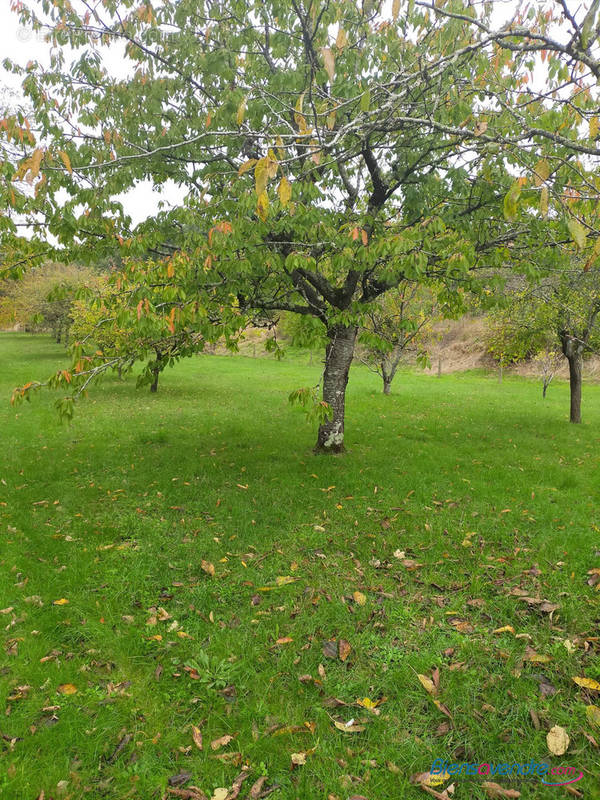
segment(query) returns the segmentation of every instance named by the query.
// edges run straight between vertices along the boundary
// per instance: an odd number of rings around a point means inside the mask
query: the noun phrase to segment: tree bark
[[[575,352],[570,358],[568,356],[570,384],[570,422],[576,424],[581,423],[581,404],[582,382],[582,372],[583,360],[581,352]]]
[[[569,368],[570,390],[570,422],[576,424],[581,423],[581,404],[582,382],[583,356],[584,344],[577,339],[569,334],[563,333],[561,336],[563,353],[568,360]]]
[[[325,368],[323,378],[323,400],[329,404],[332,416],[319,427],[315,453],[339,453],[344,451],[345,396],[349,372],[353,357],[356,338],[358,330],[357,326],[351,326],[335,325],[328,329],[328,344],[326,350]]]
[[[388,376],[383,375],[383,392],[385,395],[389,395],[391,390],[391,378]]]

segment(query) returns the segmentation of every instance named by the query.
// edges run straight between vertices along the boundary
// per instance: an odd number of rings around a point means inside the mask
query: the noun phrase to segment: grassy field
[[[58,423],[51,393],[13,409],[7,404],[13,385],[51,373],[63,351],[43,337],[0,335],[2,454],[0,464],[0,598],[3,641],[0,662],[2,700],[0,798],[10,800],[46,798],[220,798],[247,774],[238,797],[271,796],[277,800],[426,798],[465,800],[495,796],[482,782],[491,780],[529,800],[564,796],[600,798],[600,722],[586,706],[600,706],[600,693],[575,684],[573,676],[600,680],[599,596],[590,570],[600,568],[600,387],[584,386],[583,425],[568,425],[568,387],[554,384],[543,402],[539,384],[470,374],[435,378],[413,373],[399,374],[390,397],[382,396],[376,377],[358,367],[349,385],[346,456],[313,457],[314,431],[301,412],[286,403],[290,390],[317,382],[320,367],[300,355],[284,360],[199,356],[164,374],[157,396],[115,379],[95,388],[69,427]],[[573,765],[584,777],[569,787],[549,788],[537,778],[455,777],[428,791],[410,782],[412,775],[429,771],[434,758],[455,762],[542,762]],[[546,735],[555,725],[566,729],[571,742],[564,756],[550,754]]]

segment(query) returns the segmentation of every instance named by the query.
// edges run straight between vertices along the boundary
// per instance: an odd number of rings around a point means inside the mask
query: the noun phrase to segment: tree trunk
[[[582,381],[582,371],[583,361],[582,354],[576,350],[572,356],[568,357],[570,384],[570,423],[581,423],[581,403]]]
[[[569,367],[570,389],[570,422],[576,424],[581,423],[581,403],[582,381],[583,355],[584,346],[582,342],[570,335],[563,332],[561,336],[563,353],[568,361]]]
[[[391,379],[389,376],[385,375],[383,377],[383,392],[385,395],[389,395],[391,390]]]
[[[153,380],[150,386],[150,390],[152,393],[156,393],[158,388],[159,374],[160,376],[160,370],[157,365],[152,371],[153,376]]]
[[[345,395],[349,372],[353,357],[355,344],[358,328],[354,326],[335,325],[328,329],[328,336],[329,340],[326,350],[325,368],[323,378],[323,400],[329,404],[331,411],[331,417],[319,427],[318,437],[314,452],[327,453],[339,453],[344,451],[344,435]]]

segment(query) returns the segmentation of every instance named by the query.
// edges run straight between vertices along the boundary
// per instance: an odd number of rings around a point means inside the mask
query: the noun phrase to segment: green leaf
[[[504,198],[503,208],[505,219],[508,221],[513,221],[516,219],[518,210],[518,202],[521,192],[521,183],[517,180],[512,185],[509,191]]]
[[[567,222],[570,234],[573,241],[579,250],[583,250],[585,246],[587,237],[587,233],[585,229],[578,220],[571,216]]]

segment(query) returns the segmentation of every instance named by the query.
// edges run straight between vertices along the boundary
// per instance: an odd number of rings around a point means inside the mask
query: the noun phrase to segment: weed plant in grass
[[[585,386],[583,425],[567,424],[568,386],[554,385],[544,403],[537,383],[469,374],[435,378],[408,372],[397,377],[392,396],[383,397],[377,378],[359,367],[350,374],[346,455],[316,458],[310,451],[314,434],[301,411],[286,404],[290,390],[318,382],[319,365],[308,366],[298,354],[284,361],[204,355],[164,373],[157,396],[115,379],[94,388],[69,427],[58,423],[50,393],[16,409],[7,404],[12,386],[54,370],[62,351],[43,337],[7,334],[0,336],[2,374],[0,500],[2,642],[0,678],[5,710],[0,726],[3,761],[0,798],[19,798],[153,798],[194,784],[210,798],[218,787],[231,787],[245,764],[250,772],[239,796],[246,797],[259,777],[282,800],[364,797],[373,800],[426,797],[425,791],[409,781],[439,758],[453,762],[546,761],[552,766],[571,764],[584,774],[573,786],[584,798],[598,798],[599,754],[598,691],[575,684],[573,676],[600,680],[597,576],[600,572],[598,465],[600,454],[600,390]],[[490,779],[530,800],[564,795],[565,788],[548,788],[535,778]],[[481,777],[460,776],[433,789],[454,785],[455,800],[488,798]],[[554,725],[566,729],[571,741],[563,757],[550,754],[546,736]],[[429,692],[417,675],[436,679]]]

